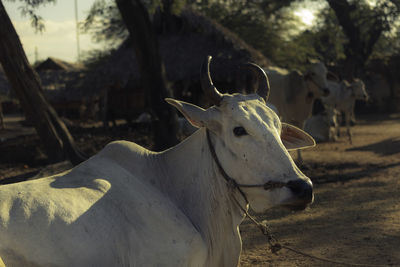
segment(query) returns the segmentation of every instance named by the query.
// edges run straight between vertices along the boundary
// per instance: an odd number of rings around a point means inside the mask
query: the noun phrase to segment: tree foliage
[[[32,27],[38,32],[42,32],[45,28],[44,22],[42,17],[36,12],[39,7],[44,6],[48,4],[54,4],[58,1],[56,0],[18,0],[21,4],[19,7],[20,11],[23,16],[27,16],[30,18]],[[13,2],[17,2],[17,0],[8,0],[6,1]]]
[[[157,8],[162,9],[165,1],[171,2],[174,6],[174,13],[178,15],[183,5],[189,5],[193,8],[202,12],[237,34],[248,43],[260,51],[273,62],[281,67],[301,69],[309,59],[320,59],[327,63],[340,64],[349,59],[355,59],[357,68],[361,70],[371,55],[374,57],[389,56],[399,50],[400,44],[397,31],[400,0],[378,0],[374,1],[360,0],[326,0],[327,5],[318,12],[313,26],[306,29],[298,17],[294,16],[293,11],[301,5],[305,9],[315,2],[322,3],[315,0],[256,0],[252,1],[246,0],[149,0],[144,2],[152,15]],[[85,30],[91,33],[95,40],[118,43],[128,35],[112,0],[96,0],[85,23]]]
[[[341,28],[337,21],[335,14],[329,7],[327,7],[320,10],[316,15],[317,19],[315,21],[313,26],[309,29],[304,30],[287,42],[283,44],[280,55],[282,56],[281,62],[288,62],[288,63],[281,65],[293,69],[293,68],[302,70],[304,63],[311,59],[318,59],[323,61],[328,64],[336,64],[345,58],[343,43],[347,40]]]
[[[375,45],[382,36],[392,30],[399,15],[400,9],[400,5],[398,0],[377,0],[371,3],[366,1],[332,0],[327,0],[330,6],[335,13],[338,22],[342,28],[347,40],[344,45],[344,52],[346,56],[344,67],[347,75],[350,79],[355,75],[359,75],[374,50]]]
[[[90,34],[95,42],[103,42],[112,46],[114,46],[121,43],[121,41],[127,38],[129,34],[122,19],[121,15],[114,1],[100,0],[95,0],[82,26],[83,31]]]
[[[81,27],[84,32],[90,34],[95,42],[102,42],[109,46],[114,47],[119,44],[128,37],[129,34],[123,21],[120,13],[114,1],[112,0],[95,0],[91,7],[85,20]],[[165,4],[166,0],[148,0],[143,2],[150,14],[154,14],[158,8],[163,9]],[[186,3],[186,0],[171,0],[172,3],[171,10],[173,14],[178,14]]]
[[[247,42],[262,52],[273,61],[281,59],[275,52],[281,52],[277,48],[294,33],[296,28],[301,24],[298,18],[292,15],[290,11],[290,5],[294,0],[275,1],[271,0],[260,0],[256,1],[236,0],[238,1],[224,0],[220,1],[214,0],[204,0],[200,1],[192,0],[150,0],[144,2],[150,14],[155,14],[156,10],[163,10],[168,3],[172,4],[171,12],[178,15],[185,5],[189,5],[194,9],[202,12],[237,34]],[[118,44],[127,37],[127,31],[122,21],[114,2],[110,0],[96,0],[91,8],[83,26],[84,31],[90,33],[95,41],[113,45]]]
[[[284,64],[284,58],[282,54],[282,47],[294,34],[301,23],[298,18],[293,15],[290,5],[295,0],[274,1],[270,0],[250,1],[243,0],[237,1],[231,1],[227,0],[219,1],[210,1],[204,0],[195,2],[193,6],[235,33],[252,46],[260,51],[272,61],[280,65]]]

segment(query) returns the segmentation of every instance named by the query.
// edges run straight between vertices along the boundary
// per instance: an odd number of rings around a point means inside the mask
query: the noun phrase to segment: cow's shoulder
[[[148,264],[153,266],[162,265],[178,266],[201,262],[206,259],[207,248],[200,234],[183,212],[164,194],[140,177],[105,157],[94,157],[69,171],[60,175],[0,187],[0,235],[4,241],[0,246],[0,250],[9,249],[8,244],[39,264],[42,259],[51,259],[55,263],[62,263],[69,259],[73,260],[72,265],[79,262],[92,262],[97,256],[99,262],[105,262],[110,266],[126,261],[142,267]],[[31,254],[29,248],[36,245],[42,246],[43,256],[39,253]],[[54,243],[53,236],[57,236],[59,240]],[[61,249],[63,253],[56,252]]]

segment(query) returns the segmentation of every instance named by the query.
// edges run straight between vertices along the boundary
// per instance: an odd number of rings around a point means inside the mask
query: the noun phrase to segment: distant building
[[[48,58],[42,62],[41,62],[35,66],[35,70],[38,72],[50,70],[53,71],[80,71],[84,69],[83,65],[74,63],[70,63],[56,58],[50,57]]]

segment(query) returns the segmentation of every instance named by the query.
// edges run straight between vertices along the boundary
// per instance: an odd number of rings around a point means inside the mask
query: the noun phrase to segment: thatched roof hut
[[[48,57],[47,59],[35,66],[35,70],[38,72],[51,70],[49,71],[80,71],[84,69],[83,65],[81,64],[76,63],[72,63],[59,59],[52,57]]]
[[[69,63],[58,59],[53,58],[49,58],[37,66],[35,68],[40,78],[42,86],[46,94],[51,96],[50,97],[57,95],[57,98],[61,98],[70,97],[77,98],[81,97],[85,93],[80,94],[75,92],[80,91],[81,84],[79,83],[83,81],[84,74],[85,76],[84,68],[78,64]],[[6,76],[3,70],[0,65],[0,94],[5,95],[9,95],[11,88]],[[63,93],[56,95],[61,91],[71,91],[72,96],[67,96]],[[69,89],[73,88],[73,90]]]
[[[199,90],[200,86],[199,79],[199,73],[200,67],[207,55],[213,56],[213,61],[211,67],[212,76],[214,81],[217,86],[224,91],[224,84],[232,84],[238,76],[238,67],[241,63],[248,62],[254,62],[264,67],[270,65],[270,62],[259,52],[247,44],[236,35],[213,20],[208,18],[197,12],[190,9],[184,9],[179,17],[181,27],[174,32],[160,33],[158,35],[160,51],[164,64],[168,81],[172,83],[176,97],[180,97],[187,92]],[[87,79],[84,88],[91,88],[91,93],[95,93],[117,84],[124,87],[128,84],[134,84],[140,89],[140,74],[138,68],[134,50],[130,40],[126,40],[112,55],[110,60],[105,64],[95,69],[92,73],[87,75]]]
[[[53,106],[57,107],[58,104],[66,105],[66,103],[78,103],[90,102],[91,98],[87,95],[85,91],[81,90],[82,86],[81,84],[84,79],[85,73],[82,68],[77,65],[50,58],[46,62],[48,64],[36,69],[40,78],[41,84],[46,97]],[[0,65],[0,100],[16,98],[4,72]],[[63,62],[62,67],[57,67],[52,63],[59,63]]]

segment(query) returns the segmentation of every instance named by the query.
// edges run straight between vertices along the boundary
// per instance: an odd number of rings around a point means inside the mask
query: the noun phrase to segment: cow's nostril
[[[328,96],[330,93],[329,89],[324,88],[323,91],[323,96]]]
[[[298,179],[296,180],[292,180],[287,183],[287,187],[291,190],[294,195],[301,199],[306,200],[312,201],[313,197],[313,191],[312,184],[304,180]]]

